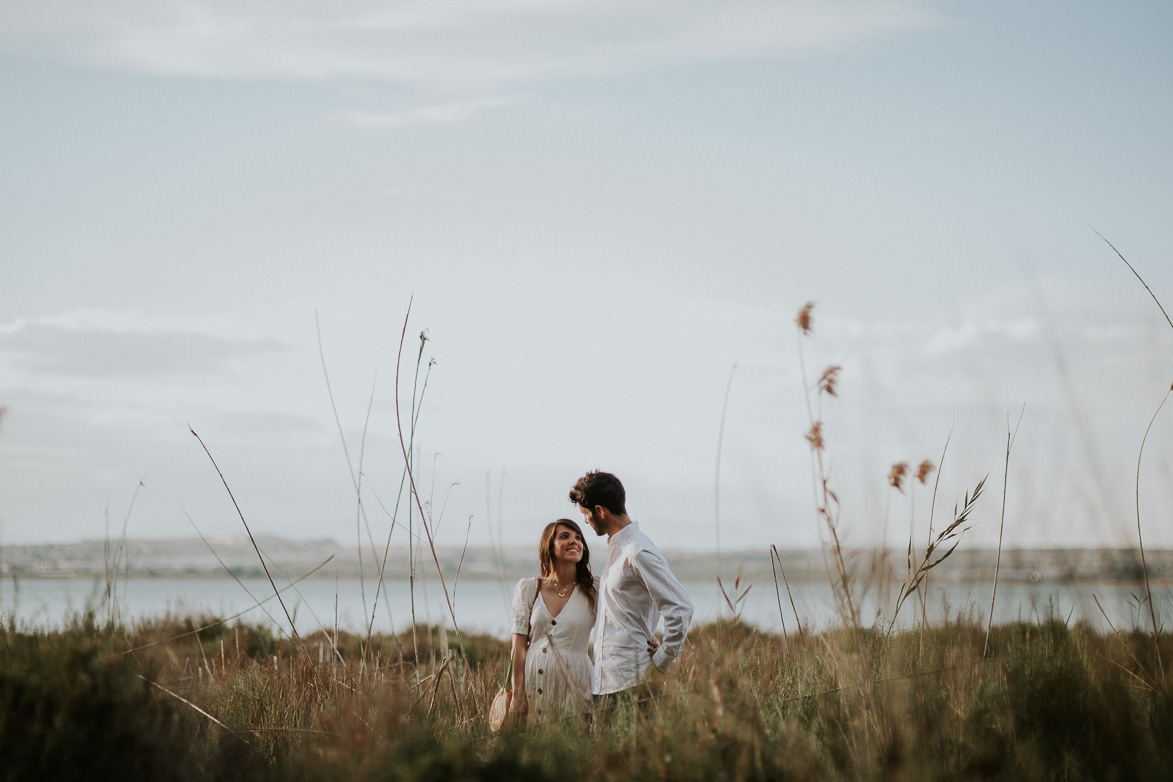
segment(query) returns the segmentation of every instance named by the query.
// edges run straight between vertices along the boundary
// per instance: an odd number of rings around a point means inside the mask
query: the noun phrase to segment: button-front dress
[[[538,590],[539,578],[524,578],[519,581],[515,590],[511,619],[512,633],[530,636],[525,665],[527,697],[531,718],[540,719],[572,713],[583,713],[589,708],[592,663],[587,653],[588,642],[596,616],[587,597],[576,587],[558,615],[552,616]]]

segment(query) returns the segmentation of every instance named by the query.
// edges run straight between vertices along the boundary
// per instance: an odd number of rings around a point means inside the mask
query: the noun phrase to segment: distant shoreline
[[[165,540],[129,539],[121,547],[96,540],[65,544],[11,545],[0,547],[0,579],[104,578],[108,570],[117,572],[119,578],[230,578],[226,568],[239,578],[265,578],[254,549],[245,537],[209,541],[214,553],[198,538]],[[1128,549],[1007,549],[1002,552],[999,580],[1007,582],[1053,583],[1092,582],[1122,583],[1139,582],[1142,576],[1138,552]],[[275,578],[299,578],[318,567],[310,579],[374,578],[379,566],[369,551],[364,551],[362,564],[353,545],[343,546],[333,541],[296,541],[273,537],[256,539]],[[510,582],[534,572],[536,565],[532,547],[513,547],[497,550],[486,547],[445,547],[435,549],[445,577],[479,581],[505,579]],[[741,568],[743,579],[759,583],[772,582],[778,569],[767,550],[723,551],[718,562],[716,552],[664,551],[678,577],[687,582],[716,579],[731,583]],[[998,553],[992,549],[958,550],[932,573],[932,578],[957,583],[992,582]],[[789,583],[824,582],[828,579],[823,552],[817,550],[779,551],[782,574]],[[1173,581],[1173,550],[1146,551],[1150,581],[1162,585]],[[388,553],[384,578],[395,581],[408,581],[409,553],[405,546],[393,546]],[[862,550],[848,553],[861,579],[874,578],[884,569],[877,551]],[[417,550],[416,571],[426,578],[436,577],[431,554],[426,548]],[[905,567],[905,552],[888,552],[888,578],[902,578]]]

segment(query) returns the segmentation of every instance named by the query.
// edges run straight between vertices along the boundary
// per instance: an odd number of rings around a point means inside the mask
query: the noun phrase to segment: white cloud
[[[925,342],[924,349],[927,354],[946,354],[959,350],[979,346],[980,342],[998,340],[1012,343],[1037,344],[1043,339],[1043,329],[1036,319],[1021,318],[1009,321],[992,321],[982,322],[968,321],[963,324],[943,327]]]
[[[363,129],[378,130],[414,125],[444,125],[462,122],[484,112],[517,104],[526,100],[526,96],[514,95],[512,96],[490,97],[454,102],[422,105],[399,111],[375,112],[358,110],[339,113],[336,119]]]
[[[400,2],[391,7],[366,0],[334,4],[207,0],[172,0],[166,3],[126,0],[97,4],[76,0],[8,4],[0,9],[0,51],[141,72],[225,77],[315,79],[338,77],[369,78],[419,86],[484,87],[533,82],[554,77],[608,74],[701,61],[772,57],[806,57],[864,45],[889,36],[920,31],[944,23],[941,16],[915,0],[882,0],[805,3],[770,0],[732,4],[647,0],[619,2],[493,0]]]
[[[104,310],[78,310],[35,319],[22,319],[0,327],[0,363],[13,373],[28,372],[38,375],[99,378],[121,376],[141,377],[151,375],[215,371],[238,361],[246,361],[261,355],[286,350],[288,346],[275,340],[209,333],[174,319],[145,317],[133,312],[119,312]]]
[[[217,321],[210,319],[205,323],[193,319],[168,316],[147,315],[136,310],[119,310],[99,308],[80,308],[32,318],[21,318],[7,324],[0,324],[0,335],[12,334],[34,327],[50,327],[73,331],[87,331],[91,330],[117,332],[150,332],[164,330],[195,331],[210,334],[209,326]]]

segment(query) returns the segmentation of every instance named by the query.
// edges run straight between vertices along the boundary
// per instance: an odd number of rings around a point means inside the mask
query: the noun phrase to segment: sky
[[[964,545],[1041,547],[1108,546],[1173,546],[1173,409],[1159,409],[1173,380],[1173,328],[1156,301],[1173,308],[1173,57],[1169,3],[968,3],[902,0],[696,2],[544,0],[345,2],[0,0],[0,517],[0,545],[103,538],[242,534],[234,499],[253,533],[370,544],[430,533],[441,543],[531,545],[549,520],[577,514],[566,492],[590,468],[615,472],[627,486],[629,512],[663,549],[811,548],[824,543],[806,432],[820,419],[840,534],[848,546],[922,544],[987,475]],[[415,398],[418,407],[412,451],[419,506],[409,521],[400,487]],[[888,486],[892,463],[939,465],[924,485]],[[818,397],[815,381],[828,366],[841,365],[836,397]],[[800,336],[794,317],[814,301],[812,333]],[[1115,245],[1152,290],[1152,296],[1104,240]]]

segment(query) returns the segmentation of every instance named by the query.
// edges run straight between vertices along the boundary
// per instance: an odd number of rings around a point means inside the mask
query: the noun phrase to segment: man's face
[[[596,514],[595,511],[584,506],[580,505],[579,508],[584,518],[585,523],[593,529],[597,535],[601,536],[605,534],[603,527],[602,522]]]

